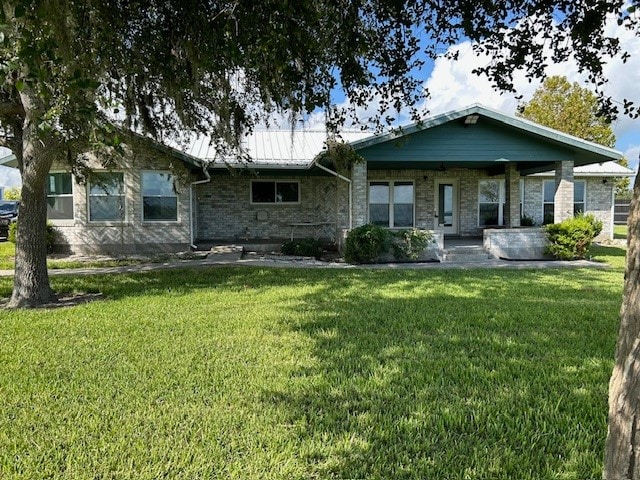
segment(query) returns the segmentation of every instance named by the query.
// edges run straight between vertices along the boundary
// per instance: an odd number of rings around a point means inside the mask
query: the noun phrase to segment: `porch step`
[[[444,249],[444,262],[479,262],[488,260],[492,257],[485,251],[483,247],[478,245],[479,246],[456,246]]]

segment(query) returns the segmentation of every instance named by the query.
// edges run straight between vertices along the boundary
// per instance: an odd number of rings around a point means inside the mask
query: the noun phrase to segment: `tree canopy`
[[[583,139],[609,147],[614,147],[616,140],[609,116],[602,114],[597,95],[587,88],[581,86],[576,82],[570,83],[565,76],[553,76],[544,80],[543,84],[535,91],[533,97],[527,102],[521,104],[517,114],[527,119]],[[615,186],[617,195],[623,195],[629,190],[630,178],[617,178]],[[624,166],[628,166],[627,158],[622,158],[618,163]]]

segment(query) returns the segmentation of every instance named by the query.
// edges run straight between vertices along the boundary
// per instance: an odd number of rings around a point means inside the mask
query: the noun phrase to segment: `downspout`
[[[352,216],[352,183],[350,179],[340,174],[335,171],[329,169],[316,162],[315,158],[310,167],[315,165],[322,170],[348,183],[348,201],[349,223],[349,227],[350,231],[353,227]]]
[[[190,185],[189,196],[189,206],[190,228],[190,247],[194,250],[198,248],[194,243],[194,220],[193,197],[193,186],[211,182],[211,178],[206,163],[203,167],[203,171],[206,179],[193,182],[192,181]]]

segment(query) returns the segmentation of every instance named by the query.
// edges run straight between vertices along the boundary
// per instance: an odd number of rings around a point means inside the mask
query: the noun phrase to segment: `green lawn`
[[[600,477],[606,431],[607,385],[612,366],[622,286],[623,249],[599,246],[593,254],[615,266],[606,270],[346,270],[210,268],[100,277],[55,276],[51,281],[58,291],[102,292],[107,300],[70,308],[0,312],[0,479],[65,478],[157,479],[162,478],[304,479],[591,479]],[[11,279],[0,279],[0,298],[10,295]]]
[[[628,229],[627,225],[614,225],[614,239],[626,239],[627,237],[627,229]]]

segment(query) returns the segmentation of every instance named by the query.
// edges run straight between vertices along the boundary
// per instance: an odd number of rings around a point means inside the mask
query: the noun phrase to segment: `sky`
[[[491,58],[479,56],[473,51],[469,42],[463,42],[450,49],[460,51],[457,62],[443,57],[428,63],[423,74],[426,79],[424,86],[431,92],[431,98],[426,101],[423,108],[433,115],[465,107],[475,103],[479,103],[510,115],[515,115],[518,102],[514,94],[504,94],[494,90],[486,78],[471,73],[474,68],[488,64]],[[608,27],[611,36],[620,38],[622,47],[632,55],[625,65],[618,58],[605,64],[605,76],[609,81],[603,88],[605,93],[621,104],[624,98],[640,103],[640,38],[611,21]],[[640,119],[631,119],[621,114],[612,126],[617,139],[615,148],[623,153],[629,161],[630,168],[637,171],[640,152]],[[589,87],[585,80],[586,76],[580,73],[574,63],[568,62],[561,64],[550,65],[547,70],[547,75],[564,75],[572,82],[577,82],[583,86]],[[530,82],[524,74],[516,73],[514,86],[525,102],[530,99],[541,82]],[[0,166],[0,186],[20,185],[20,179],[17,170]],[[324,115],[316,115],[307,122],[307,127],[322,127]],[[376,108],[375,104],[366,109],[358,112],[361,118],[367,118],[367,110],[373,112]]]

